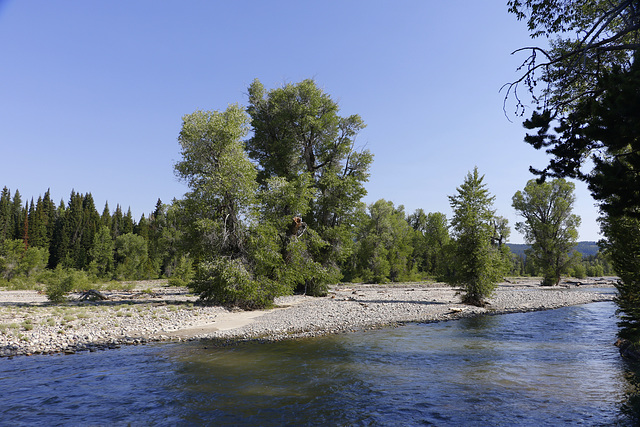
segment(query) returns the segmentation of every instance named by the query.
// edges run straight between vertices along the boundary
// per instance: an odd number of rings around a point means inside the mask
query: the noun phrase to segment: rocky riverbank
[[[224,342],[240,340],[279,340],[374,328],[411,322],[436,322],[487,313],[495,314],[549,309],[613,299],[613,281],[600,279],[582,283],[566,282],[559,287],[550,288],[540,287],[532,280],[501,283],[487,308],[474,307],[461,304],[457,291],[443,284],[334,285],[327,297],[319,298],[297,295],[278,298],[274,309],[248,312],[217,307],[204,307],[196,304],[197,297],[188,293],[188,289],[157,286],[125,292],[103,292],[108,299],[103,301],[73,301],[59,305],[51,305],[43,295],[33,291],[0,291],[0,357],[64,352],[69,353],[114,348],[127,344],[140,344],[153,341],[214,339]]]

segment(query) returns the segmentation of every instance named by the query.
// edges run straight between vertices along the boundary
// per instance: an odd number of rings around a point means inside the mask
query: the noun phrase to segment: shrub
[[[271,305],[275,296],[271,288],[273,284],[266,281],[256,281],[252,279],[242,260],[225,258],[221,257],[207,262],[202,262],[198,267],[195,277],[190,286],[195,292],[199,293],[201,302],[208,304],[214,304],[239,307],[245,309],[255,309],[267,307]]]
[[[65,300],[66,294],[75,290],[81,290],[87,288],[89,281],[85,272],[73,269],[66,269],[58,266],[55,270],[51,271],[44,280],[46,285],[46,294],[48,299],[53,302],[61,302]]]

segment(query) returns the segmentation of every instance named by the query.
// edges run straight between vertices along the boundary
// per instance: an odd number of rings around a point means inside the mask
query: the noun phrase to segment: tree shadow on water
[[[625,393],[625,400],[623,401],[620,409],[621,413],[620,425],[640,425],[640,362],[635,362],[627,361],[626,369],[624,374],[627,385]]]

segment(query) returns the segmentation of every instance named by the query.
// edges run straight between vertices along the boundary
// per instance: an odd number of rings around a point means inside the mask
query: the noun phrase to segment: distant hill
[[[597,254],[599,248],[597,242],[591,241],[582,241],[577,243],[575,249],[579,252],[584,256],[589,256]],[[530,247],[526,244],[519,244],[507,243],[507,245],[510,249],[513,254],[524,256],[524,251]]]

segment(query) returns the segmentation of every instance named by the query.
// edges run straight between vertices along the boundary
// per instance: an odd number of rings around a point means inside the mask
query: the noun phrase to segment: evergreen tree
[[[154,262],[160,264],[160,274],[171,278],[183,255],[189,255],[184,248],[184,226],[182,221],[183,217],[179,204],[175,202],[171,205],[162,205],[154,211],[155,232],[155,245]]]
[[[133,233],[135,226],[130,207],[128,210],[126,214],[122,219],[121,228],[121,234],[126,234]]]
[[[65,258],[69,245],[69,238],[65,231],[65,221],[67,210],[65,206],[64,200],[61,200],[56,211],[56,218],[54,227],[53,236],[50,246],[50,254],[48,268],[53,269],[60,265]]]
[[[43,199],[43,209],[45,214],[44,219],[46,223],[46,244],[45,248],[49,249],[52,240],[55,227],[56,215],[56,208],[55,204],[50,196],[50,190],[48,189],[45,193]]]
[[[74,257],[76,268],[83,269],[89,265],[90,261],[90,257],[89,255],[94,243],[94,237],[101,226],[101,219],[99,214],[96,209],[93,197],[90,192],[82,197],[82,219],[80,237],[77,246],[77,251]]]
[[[149,223],[146,218],[144,214],[143,213],[139,221],[134,227],[134,234],[138,235],[142,237],[148,242],[149,240]]]
[[[163,255],[160,242],[163,230],[166,225],[165,207],[160,199],[158,199],[153,213],[149,216],[148,227],[148,250],[150,262],[159,273],[161,275],[165,275],[165,270],[163,260]]]
[[[464,182],[457,190],[457,194],[449,197],[451,207],[453,211],[451,226],[455,240],[454,261],[454,274],[447,281],[452,285],[461,285],[465,288],[464,303],[480,306],[484,305],[484,299],[492,295],[497,283],[508,270],[507,251],[506,246],[499,247],[491,243],[495,236],[494,231],[495,212],[492,207],[495,197],[491,196],[484,183],[484,176],[480,176],[476,167],[473,172],[468,173]]]
[[[10,190],[5,186],[2,191],[0,198],[0,242],[1,242],[7,239],[12,239],[14,238],[13,234],[15,229],[14,220],[12,213],[11,194]]]
[[[111,231],[111,222],[112,224],[111,216],[108,204],[108,202],[105,202],[105,204],[101,217],[101,225],[108,227]]]
[[[608,237],[602,243],[604,249],[612,262],[614,270],[621,279],[616,286],[618,293],[616,301],[620,309],[619,336],[630,341],[635,344],[636,349],[640,349],[640,264],[638,260],[640,256],[640,221],[637,217],[623,216],[618,217],[610,216],[605,216],[600,219],[603,234]]]
[[[23,228],[25,211],[23,209],[21,197],[20,192],[16,189],[13,199],[12,208],[12,213],[14,229],[11,239],[18,239],[22,238],[23,234]]]
[[[111,218],[111,228],[112,236],[114,240],[120,235],[122,234],[123,222],[123,216],[121,208],[119,204],[118,204]]]
[[[37,201],[34,210],[33,204],[33,200],[29,212],[29,245],[35,247],[44,248],[48,249],[49,243],[47,240],[47,226],[48,218],[42,197],[39,197]]]

